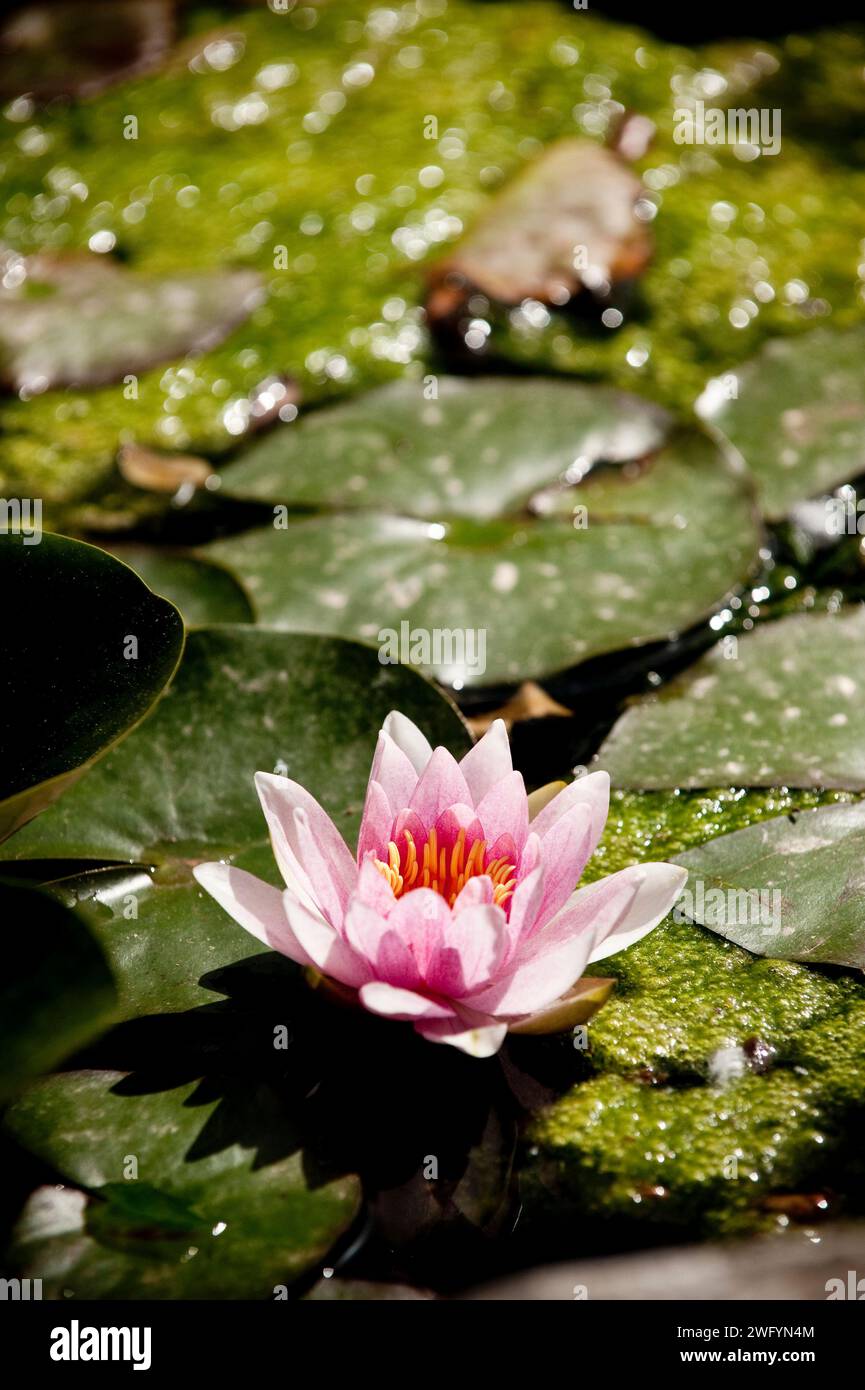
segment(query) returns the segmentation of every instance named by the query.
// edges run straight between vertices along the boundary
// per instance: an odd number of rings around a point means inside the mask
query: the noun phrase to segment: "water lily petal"
[[[512,761],[507,729],[502,719],[495,719],[484,735],[462,759],[459,765],[471,793],[473,806],[477,806],[489,790],[512,771]]]
[[[541,846],[539,837],[530,830],[520,856],[518,865],[517,876],[518,881],[530,874],[541,861]]]
[[[501,961],[507,940],[504,911],[496,905],[481,905],[456,914],[449,913],[439,942],[431,952],[424,973],[426,985],[434,993],[455,999],[479,990],[489,983]]]
[[[382,730],[390,736],[396,745],[407,757],[412,764],[418,776],[423,772],[432,755],[432,747],[424,735],[412,721],[398,711],[391,711],[383,722]]]
[[[531,1013],[549,1005],[567,990],[582,973],[587,963],[592,943],[591,934],[572,938],[547,951],[523,960],[511,974],[495,982],[485,990],[469,996],[466,1001],[472,1007],[499,1017],[511,1017]]]
[[[556,823],[577,805],[588,805],[592,814],[592,834],[589,855],[593,853],[603,831],[609,811],[610,775],[602,770],[577,779],[551,798],[532,818],[531,827],[543,840]]]
[[[313,827],[310,817],[305,808],[296,807],[293,814],[294,836],[291,842],[298,860],[312,885],[317,903],[326,919],[337,929],[341,927],[347,905],[357,883],[357,869],[352,860],[352,876],[340,876],[339,865],[333,865]]]
[[[357,898],[384,918],[388,916],[396,901],[394,894],[389,882],[375,864],[372,854],[368,854],[360,868],[356,893]],[[344,921],[344,928],[351,908],[351,900]]]
[[[457,915],[473,907],[490,904],[493,902],[493,886],[492,879],[487,875],[480,875],[469,879],[455,899],[452,910],[453,914]]]
[[[399,898],[388,919],[388,924],[405,944],[417,966],[421,977],[425,977],[428,965],[433,953],[442,942],[451,917],[451,908],[440,894],[429,888],[414,889]]]
[[[372,977],[372,972],[367,962],[352,949],[323,917],[310,910],[287,888],[282,895],[285,913],[295,936],[311,962],[320,973],[352,988],[358,988]]]
[[[637,941],[654,929],[672,908],[680,894],[687,878],[687,871],[680,866],[659,862],[653,862],[642,865],[632,866],[582,889],[574,896],[589,895],[594,888],[596,898],[600,896],[600,890],[612,880],[636,881],[636,892],[626,911],[612,925],[595,931],[595,945],[589,959],[593,962],[607,958]]]
[[[489,789],[477,807],[477,815],[483,826],[487,843],[492,846],[502,835],[508,835],[513,839],[517,853],[521,852],[528,833],[528,808],[525,787],[522,774],[513,770]]]
[[[446,1005],[427,998],[413,991],[401,988],[379,981],[373,981],[362,986],[359,992],[360,1002],[371,1012],[395,1019],[408,1020],[422,1019],[433,1020],[446,1020],[454,1017],[453,1013]]]
[[[544,896],[536,920],[538,925],[549,920],[567,900],[574,891],[590,855],[594,833],[591,807],[583,803],[575,805],[550,828],[541,840],[541,854],[544,867]]]
[[[303,966],[311,966],[313,962],[298,940],[289,924],[283,904],[281,891],[246,871],[226,864],[213,862],[197,865],[192,873],[199,883],[235,921],[263,943]]]
[[[294,781],[280,775],[258,772],[255,776],[255,783],[270,830],[275,856],[287,885],[301,898],[311,897],[314,903],[326,910],[325,900],[335,905],[339,920],[357,879],[357,865],[344,840],[329,816],[314,798]],[[296,810],[304,811],[309,834],[301,833],[302,822],[295,817]]]
[[[372,976],[398,988],[414,989],[423,982],[415,956],[403,934],[393,926],[393,918],[387,919],[356,897],[351,900],[345,921],[345,935],[349,946],[368,963]]]
[[[607,877],[574,892],[554,917],[546,922],[539,931],[521,944],[514,964],[556,948],[571,939],[581,936],[592,940],[592,950],[597,942],[607,936],[628,913],[642,882],[645,866],[634,866],[633,868]]]
[[[494,1022],[481,1025],[468,1025],[458,1017],[452,1020],[418,1021],[415,1025],[415,1031],[430,1042],[449,1044],[475,1058],[486,1058],[494,1056],[499,1050],[507,1033],[507,1025]]]
[[[471,795],[457,763],[447,749],[439,745],[434,751],[418,782],[410,802],[410,807],[415,811],[426,826],[432,827],[443,811],[456,804],[471,804]]]
[[[468,852],[475,840],[484,838],[483,826],[474,809],[467,805],[458,803],[448,807],[436,820],[435,825],[439,849],[452,850],[461,830],[466,831],[465,838],[466,852]]]
[[[364,808],[359,832],[357,860],[360,865],[370,852],[386,863],[388,858],[388,845],[391,835],[394,817],[391,805],[384,789],[377,781],[371,779],[368,784]]]
[[[390,804],[392,817],[402,808],[408,805],[418,780],[418,773],[410,759],[386,730],[382,729],[379,735],[369,780],[380,784]]]
[[[531,932],[538,918],[545,891],[545,878],[543,865],[539,864],[519,882],[511,898],[508,925],[508,933],[512,950],[516,947],[523,936]]]

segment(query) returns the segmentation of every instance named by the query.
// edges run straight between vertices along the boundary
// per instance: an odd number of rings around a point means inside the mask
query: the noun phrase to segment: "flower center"
[[[407,830],[402,832],[403,848],[401,852],[394,840],[388,843],[388,863],[375,859],[374,864],[390,884],[395,896],[399,897],[413,889],[427,887],[441,894],[452,907],[467,880],[484,874],[493,881],[493,903],[503,907],[513,893],[516,881],[516,867],[508,856],[489,859],[485,840],[474,840],[467,854],[465,829],[460,829],[451,849],[438,845],[437,830],[433,826],[420,854],[411,833]]]

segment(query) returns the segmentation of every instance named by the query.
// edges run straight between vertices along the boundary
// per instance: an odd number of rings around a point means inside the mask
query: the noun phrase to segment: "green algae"
[[[586,879],[593,879],[647,859],[666,859],[716,837],[782,814],[856,800],[857,796],[848,792],[780,788],[752,789],[741,787],[724,787],[701,791],[656,791],[644,792],[614,791],[611,796],[610,811],[604,834],[586,871]]]
[[[818,1158],[827,1161],[842,1139],[832,1104],[821,1102],[807,1081],[784,1069],[767,1077],[747,1075],[722,1088],[656,1089],[612,1074],[585,1083],[538,1120],[532,1131],[534,1161],[522,1184],[530,1209],[543,1210],[549,1201],[561,1216],[568,1208],[642,1224],[684,1227],[693,1235],[730,1235],[777,1226],[777,1217],[760,1205],[769,1192],[792,1192],[822,1176]]]
[[[737,104],[767,79],[786,116],[796,84],[786,77],[815,67],[843,109],[855,115],[865,39],[801,38],[767,52],[742,44],[696,53],[554,3],[477,5],[461,0],[424,0],[394,12],[349,0],[340,5],[225,15],[217,50],[202,58],[199,37],[163,73],[115,88],[86,103],[33,112],[10,105],[4,121],[9,149],[0,177],[0,240],[20,251],[82,249],[95,232],[110,232],[125,263],[150,274],[226,265],[255,268],[268,280],[269,300],[225,344],[196,360],[140,375],[137,400],[112,387],[5,403],[0,420],[5,437],[0,485],[7,493],[40,493],[52,515],[97,523],[102,489],[110,491],[110,524],[138,510],[134,494],[118,489],[114,460],[119,440],[221,455],[239,441],[232,407],[269,371],[298,376],[308,401],[364,388],[407,370],[421,373],[436,362],[422,316],[425,268],[455,244],[503,181],[552,139],[575,133],[599,140],[624,107],[648,114],[657,124],[656,141],[641,166],[658,251],[615,333],[558,311],[492,317],[492,354],[513,362],[597,376],[686,410],[710,375],[750,354],[768,336],[796,331],[829,314],[841,325],[864,317],[856,263],[865,174],[814,143],[812,128],[784,133],[783,154],[742,163],[730,149],[680,146],[673,139],[675,109],[721,75]],[[124,121],[137,118],[137,140],[124,140]]]
[[[777,1227],[787,1215],[764,1204],[769,1196],[834,1189],[851,1201],[862,1180],[861,1108],[865,1099],[865,987],[854,973],[757,958],[701,928],[669,918],[636,946],[591,970],[617,979],[616,993],[588,1026],[588,1049],[575,1052],[575,1086],[536,1117],[528,1129],[522,1179],[527,1223],[569,1217],[619,1222],[619,1240],[640,1242],[646,1225],[692,1235],[727,1235]],[[586,877],[593,877],[644,859],[666,857],[714,836],[793,809],[851,799],[839,793],[792,793],[785,789],[747,792],[733,788],[704,793],[616,793],[607,829]]]

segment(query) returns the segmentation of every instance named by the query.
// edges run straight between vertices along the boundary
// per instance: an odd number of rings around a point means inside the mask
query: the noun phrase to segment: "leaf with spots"
[[[276,511],[275,524],[204,548],[241,579],[260,621],[289,629],[328,632],[379,643],[400,638],[399,655],[456,688],[543,677],[603,653],[664,639],[707,617],[746,576],[755,562],[760,539],[747,480],[709,439],[688,430],[669,435],[668,418],[634,397],[545,380],[444,383],[439,402],[426,403],[420,390],[407,384],[310,417],[294,436],[292,426],[237,466],[245,487],[295,506],[344,509],[301,519]],[[228,486],[238,485],[238,474],[229,469]],[[372,510],[357,510],[361,496]]]
[[[860,366],[865,346],[865,329],[855,328],[845,332],[820,329],[798,337],[769,341],[755,358],[710,383],[697,404],[698,414],[741,453],[755,478],[763,511],[771,521],[783,520],[800,503],[824,494],[862,474],[865,443],[865,391]],[[834,535],[832,515],[827,511],[827,534]],[[735,383],[736,395],[727,390],[727,383]]]
[[[622,463],[654,453],[664,442],[673,426],[670,414],[636,396],[607,388],[544,378],[522,379],[437,377],[435,399],[427,399],[429,387],[420,382],[401,381],[342,403],[300,415],[299,420],[279,426],[221,471],[221,495],[300,508],[329,509],[371,508],[434,521],[446,515],[486,520],[526,508],[535,492],[568,473],[576,480],[596,462]]]
[[[161,277],[140,275],[95,255],[37,256],[26,258],[9,253],[4,256],[8,289],[0,290],[0,383],[25,399],[62,386],[102,386],[184,355],[214,347],[250,315],[262,297],[259,277],[252,271],[189,271]]]
[[[41,1277],[46,1298],[271,1299],[318,1271],[332,1243],[350,1227],[360,1203],[356,1177],[318,1178],[306,1172],[297,1140],[286,1128],[276,1088],[247,1081],[243,1098],[236,1080],[228,1122],[228,1096],[215,1097],[197,1080],[172,1081],[171,1075],[88,1070],[67,1072],[36,1083],[7,1115],[6,1126],[20,1144],[59,1170],[65,1186],[40,1188],[32,1195],[17,1225],[9,1260],[26,1277]],[[264,1162],[255,1150],[268,1142],[271,1150]]]
[[[700,788],[735,783],[739,785],[865,789],[865,609],[857,608],[838,614],[799,614],[775,621],[737,639],[735,645],[718,644],[665,689],[636,703],[619,719],[598,754],[597,765],[609,771],[615,786],[642,788]]]
[[[865,969],[865,804],[855,804],[824,807],[774,819],[720,837],[684,853],[676,860],[689,870],[689,878],[681,906],[683,914],[758,955]]]

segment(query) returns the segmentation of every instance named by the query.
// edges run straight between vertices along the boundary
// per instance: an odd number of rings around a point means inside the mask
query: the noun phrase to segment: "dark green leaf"
[[[0,910],[6,938],[4,967],[0,992],[0,1051],[2,1055],[1,1099],[5,1099],[27,1080],[48,1070],[96,1035],[112,1019],[116,1002],[112,977],[101,951],[81,916],[47,892],[7,880],[0,880]]]
[[[25,534],[0,534],[0,584],[12,648],[0,675],[0,748],[0,837],[7,836],[53,801],[85,767],[146,714],[174,671],[183,646],[183,624],[174,606],[155,596],[129,568],[96,547],[46,533],[30,544]]]
[[[0,850],[8,858],[96,859],[158,863],[219,858],[266,842],[265,826],[253,783],[255,770],[280,770],[310,788],[349,835],[357,829],[378,728],[390,708],[400,708],[424,728],[431,741],[464,751],[471,741],[456,711],[435,689],[411,670],[379,664],[376,653],[346,642],[237,627],[193,631],[175,681],[153,716],[73,789],[63,803]]]
[[[297,421],[279,426],[221,472],[221,494],[298,507],[337,509],[359,507],[433,520],[452,515],[486,521],[524,508],[536,490],[554,483],[570,469],[577,480],[595,462],[626,462],[655,452],[669,435],[672,421],[666,412],[628,393],[551,379],[451,378],[435,378],[436,399],[428,399],[429,389],[423,382],[398,382],[344,403],[303,414]]]
[[[189,555],[167,553],[154,547],[125,546],[116,552],[121,559],[139,574],[153,591],[167,598],[179,609],[188,628],[216,624],[253,622],[251,605],[236,580],[223,568]]]

